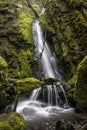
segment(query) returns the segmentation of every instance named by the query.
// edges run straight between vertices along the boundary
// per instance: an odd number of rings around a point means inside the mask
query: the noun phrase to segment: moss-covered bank
[[[23,118],[20,114],[16,113],[11,113],[9,114],[4,114],[0,116],[0,130],[25,130],[25,123]]]

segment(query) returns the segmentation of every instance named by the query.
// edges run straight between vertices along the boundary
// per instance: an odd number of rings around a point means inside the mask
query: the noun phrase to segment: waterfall
[[[63,87],[59,81],[56,85],[46,85],[40,88],[35,89],[31,94],[30,98],[26,100],[20,101],[19,101],[17,109],[17,112],[21,113],[25,117],[28,119],[37,117],[39,115],[48,116],[46,115],[53,114],[57,114],[63,112],[61,113],[68,111],[70,109],[68,105],[68,103],[65,92],[63,88]],[[36,62],[40,62],[42,67],[42,77],[47,78],[54,78],[58,77],[61,81],[61,76],[58,72],[57,64],[57,60],[56,56],[54,52],[52,53],[50,48],[48,44],[45,40],[42,30],[42,29],[38,20],[36,20],[33,24],[33,29],[32,27],[34,40],[35,46],[35,60]]]
[[[61,78],[61,77],[58,72],[57,67],[57,63],[55,53],[52,54],[52,53],[48,45],[43,36],[43,33],[40,25],[38,20],[36,20],[36,21],[33,25],[33,33],[35,44],[35,55],[37,56],[38,54],[38,60],[40,57],[41,60],[43,72],[45,74],[45,78],[50,78],[48,77],[53,78],[57,77]]]
[[[33,25],[33,33],[35,45],[35,56],[39,55],[38,56],[38,62],[40,58],[41,61],[42,69],[44,77],[47,78],[54,78],[59,77],[61,80],[61,77],[59,73],[58,74],[57,64],[57,60],[56,56],[54,52],[52,53],[48,44],[45,40],[43,34],[42,29],[38,20],[37,19]],[[45,89],[44,91],[43,89],[44,93],[42,93],[43,97],[44,97],[45,94],[47,97],[49,98],[47,98],[49,106],[50,105],[54,105],[58,106],[58,100],[60,100],[60,97],[58,93],[57,94],[57,90],[56,85],[47,85],[47,96],[45,93]],[[63,89],[62,85],[59,84],[59,86],[62,92],[65,99],[66,102],[67,100],[64,89]],[[36,92],[40,93],[40,88],[38,92],[37,90]],[[44,98],[43,98],[43,101],[45,101]],[[55,99],[55,103],[53,103],[54,101]],[[34,89],[34,92],[33,93],[36,91]],[[36,96],[36,93],[35,94]],[[37,95],[38,97],[38,94]]]

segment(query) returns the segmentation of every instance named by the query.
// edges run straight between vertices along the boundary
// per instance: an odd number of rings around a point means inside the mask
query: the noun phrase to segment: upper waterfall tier
[[[41,61],[42,65],[43,73],[45,77],[45,78],[52,77],[50,78],[60,77],[60,76],[57,69],[57,61],[54,51],[52,55],[50,48],[44,38],[43,35],[42,29],[40,25],[38,20],[37,19],[33,25],[33,32],[35,44],[35,52],[36,52],[35,56],[36,54]]]

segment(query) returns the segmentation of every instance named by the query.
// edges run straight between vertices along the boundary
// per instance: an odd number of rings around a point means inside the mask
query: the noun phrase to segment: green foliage
[[[0,130],[19,130],[20,129],[21,130],[25,130],[25,123],[23,117],[17,113],[12,113],[10,114],[4,114],[0,116]]]

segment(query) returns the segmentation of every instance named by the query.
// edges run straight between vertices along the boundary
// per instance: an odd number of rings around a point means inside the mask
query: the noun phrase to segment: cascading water
[[[58,72],[57,68],[57,64],[56,64],[57,62],[56,57],[54,52],[52,55],[52,53],[49,46],[48,45],[43,36],[43,33],[40,25],[38,20],[36,20],[36,21],[33,25],[33,32],[35,44],[35,57],[36,55],[37,59],[40,59],[42,66],[43,76],[46,78],[54,78],[59,77],[61,80],[61,77]],[[43,94],[42,92],[43,98],[43,102],[44,100],[44,96],[45,94],[48,98],[47,97],[48,103],[49,105],[53,105],[58,106],[58,99],[60,98],[58,92],[57,94],[57,90],[56,85],[48,85],[46,86],[47,88],[47,96],[45,93],[46,92],[44,88],[43,90],[44,92]],[[62,85],[61,86],[59,82],[58,85],[62,92],[65,99],[65,101],[67,101],[65,93],[63,88]],[[37,88],[37,90],[39,94],[40,93],[40,89],[39,92]],[[54,105],[53,100],[55,100],[55,104]]]
[[[25,119],[29,120],[29,119],[37,117],[39,115],[48,116],[50,114],[54,114],[63,113],[68,111],[70,110],[69,106],[67,109],[64,109],[66,103],[68,107],[68,104],[65,92],[60,82],[59,82],[55,85],[50,85],[44,86],[41,88],[35,89],[32,93],[29,99],[24,101],[19,101],[17,109],[17,112],[19,112],[24,115]],[[59,77],[61,81],[61,77],[59,73],[58,72],[57,66],[57,62],[55,54],[51,52],[50,48],[44,38],[42,30],[40,24],[38,20],[37,19],[33,25],[33,34],[35,45],[35,59],[36,61],[40,61],[42,66],[42,77],[47,78],[54,78]]]

